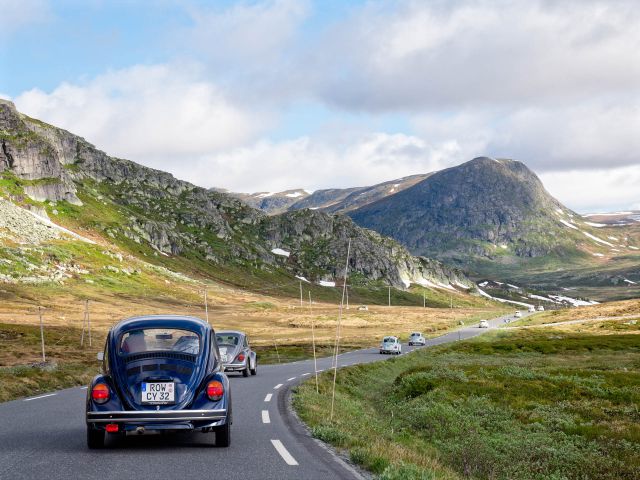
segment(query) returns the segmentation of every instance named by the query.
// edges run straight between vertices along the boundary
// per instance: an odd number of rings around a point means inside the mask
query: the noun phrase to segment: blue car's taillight
[[[99,383],[94,385],[91,392],[91,396],[94,402],[100,404],[106,403],[110,397],[110,391],[108,386],[104,383]]]

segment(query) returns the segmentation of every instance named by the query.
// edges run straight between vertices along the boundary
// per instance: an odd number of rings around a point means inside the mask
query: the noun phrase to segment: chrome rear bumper
[[[86,419],[87,423],[129,423],[152,422],[173,422],[196,421],[208,421],[212,422],[226,419],[227,415],[227,411],[223,409],[219,410],[176,410],[130,411],[86,412]]]

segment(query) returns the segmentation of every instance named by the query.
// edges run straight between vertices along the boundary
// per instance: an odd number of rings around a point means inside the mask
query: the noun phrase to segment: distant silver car
[[[537,311],[543,311],[545,310],[543,305],[539,305],[537,308]]]
[[[489,324],[487,320],[486,319],[482,319],[479,324],[479,328],[489,328]]]
[[[426,340],[421,332],[414,332],[410,334],[409,340],[408,342],[409,346],[418,345],[424,346],[426,344]]]
[[[514,315],[515,318],[520,318],[522,317],[522,313],[520,311],[516,311]]]
[[[236,331],[218,331],[216,334],[216,340],[218,344],[221,360],[225,372],[231,372],[233,371],[240,372],[246,377],[257,374],[257,356],[255,352],[251,350],[248,337],[244,332]]]
[[[401,344],[398,338],[394,336],[386,336],[382,341],[380,347],[379,354],[394,354],[399,355],[401,352]]]

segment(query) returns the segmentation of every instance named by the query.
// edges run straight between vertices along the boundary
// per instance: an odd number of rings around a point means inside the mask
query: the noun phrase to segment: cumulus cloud
[[[279,142],[263,140],[249,146],[201,159],[191,174],[194,180],[208,178],[209,186],[224,186],[236,191],[279,191],[295,187],[314,189],[332,187],[348,187],[371,184],[416,173],[436,170],[445,167],[446,161],[458,147],[454,144],[431,145],[419,138],[403,134],[371,133],[357,136],[351,135],[317,138],[305,137]],[[216,172],[213,176],[208,172]]]
[[[138,66],[106,73],[82,83],[64,83],[49,93],[36,89],[24,92],[14,99],[18,109],[29,115],[69,130],[84,137],[112,155],[133,159],[158,168],[177,164],[189,171],[189,161],[205,154],[235,147],[253,139],[270,124],[270,116],[256,109],[250,111],[229,101],[215,84],[202,80],[194,69],[178,64],[172,65]]]
[[[640,88],[640,31],[637,27],[640,11],[632,0],[551,2],[545,1],[487,1],[461,0],[450,2],[405,1],[398,4],[372,3],[332,29],[325,39],[327,47],[316,58],[321,94],[326,100],[343,107],[374,111],[399,109],[408,111],[431,108],[534,104],[555,105],[612,92],[638,92]]]
[[[569,207],[580,213],[585,213],[623,210],[631,208],[640,209],[640,196],[639,192],[640,180],[640,165],[619,168],[573,171],[546,173],[539,175],[542,181],[549,192]]]

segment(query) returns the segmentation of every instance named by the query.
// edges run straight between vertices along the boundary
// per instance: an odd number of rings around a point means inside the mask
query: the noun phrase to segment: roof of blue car
[[[211,327],[207,322],[199,318],[191,316],[171,315],[149,315],[145,316],[132,317],[122,320],[112,327],[112,331],[116,333],[138,328],[183,328],[195,331],[201,334]]]

